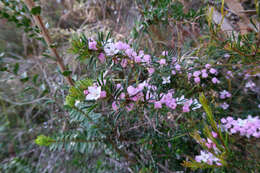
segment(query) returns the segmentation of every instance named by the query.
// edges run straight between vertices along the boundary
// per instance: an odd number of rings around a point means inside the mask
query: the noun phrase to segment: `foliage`
[[[78,76],[74,76],[75,84],[69,88],[63,85],[57,87],[55,92],[50,93],[51,87],[41,91],[40,96],[57,96],[43,103],[43,107],[49,103],[55,108],[52,113],[59,114],[53,124],[55,128],[37,131],[33,134],[23,135],[27,138],[28,146],[37,148],[32,141],[39,145],[38,149],[50,149],[50,154],[60,154],[62,158],[67,155],[69,159],[65,160],[67,171],[75,170],[86,172],[172,172],[176,171],[195,172],[257,172],[259,168],[259,139],[260,135],[259,118],[260,109],[259,66],[260,48],[259,26],[247,32],[235,30],[230,35],[214,20],[216,13],[208,5],[212,5],[207,1],[199,1],[200,6],[194,6],[197,10],[190,8],[186,1],[172,1],[168,0],[154,1],[136,0],[136,4],[140,14],[141,20],[132,31],[132,38],[125,36],[124,40],[114,39],[113,32],[101,32],[91,37],[80,31],[72,36],[71,45],[69,51],[84,69]],[[40,165],[35,166],[36,161],[30,160],[27,153],[21,153],[23,157],[15,156],[5,160],[0,156],[2,165],[0,170],[18,172],[22,170],[29,172],[40,172],[47,163],[39,160]],[[10,122],[5,114],[1,120],[0,134],[10,128]],[[4,75],[9,73],[15,76],[20,74],[20,65],[15,63],[12,72],[3,66]],[[35,83],[35,88],[40,87],[37,83],[38,76],[33,77],[32,82],[28,76],[24,75],[20,82]],[[8,10],[8,1],[4,1],[4,10],[0,13],[3,17],[17,21],[5,14]],[[222,1],[221,7],[217,10],[221,11],[222,22],[226,19],[224,1]],[[61,163],[52,161],[53,167],[52,171],[59,171]],[[29,12],[37,16],[42,12],[39,6]],[[75,74],[75,71],[65,71],[59,75],[64,77]],[[8,104],[3,100],[3,108]],[[28,10],[21,4],[22,10]],[[5,156],[10,155],[0,150]],[[7,147],[6,142],[0,146]],[[37,119],[40,123],[46,121]],[[255,3],[254,8],[258,11]]]

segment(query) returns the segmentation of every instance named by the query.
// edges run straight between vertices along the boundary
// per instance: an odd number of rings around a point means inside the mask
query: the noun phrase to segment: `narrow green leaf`
[[[19,70],[19,63],[16,63],[14,67],[13,72],[16,76],[17,75]]]
[[[9,69],[6,67],[0,67],[0,71],[7,71]]]
[[[37,6],[31,9],[31,14],[36,15],[40,15],[41,11],[41,7],[39,6]]]
[[[38,145],[43,146],[48,146],[54,142],[55,142],[53,139],[47,136],[43,135],[41,135],[37,136],[37,138],[35,139],[35,143]]]
[[[69,76],[72,72],[72,71],[67,70],[63,72],[62,75],[65,76]]]

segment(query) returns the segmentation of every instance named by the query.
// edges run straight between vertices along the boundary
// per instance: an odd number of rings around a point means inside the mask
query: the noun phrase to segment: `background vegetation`
[[[32,9],[26,1],[10,0],[0,0],[0,153],[0,172],[14,173],[55,172],[169,172],[260,172],[259,118],[260,106],[260,33],[260,8],[258,0],[220,0],[216,1],[204,0],[91,0],[37,0]],[[185,100],[173,110],[164,105],[160,110],[155,105],[145,102],[133,102],[134,106],[129,112],[127,108],[133,101],[129,95],[130,100],[115,102],[120,109],[115,111],[113,104],[121,92],[129,93],[127,87],[132,86],[136,87],[150,77],[151,84],[158,88],[157,94],[159,99],[161,94],[174,89],[174,98],[194,99],[189,111],[184,110]],[[152,63],[148,65],[156,70],[151,76],[147,68],[139,64],[123,52],[116,54],[117,60],[128,59],[128,66],[124,68],[122,64],[115,65],[115,55],[109,56],[105,50],[106,45],[119,41],[126,42],[139,54],[142,49],[146,55],[150,55]],[[244,134],[224,128],[228,117],[232,117],[233,128],[236,120],[249,119],[256,131]],[[84,90],[96,82],[106,91],[107,97],[91,103],[85,100]],[[220,152],[214,155],[221,160],[213,164],[195,161],[195,157],[201,154],[201,150],[213,153],[217,151],[208,145],[215,145]],[[214,73],[208,68],[208,78],[196,79],[196,71],[202,71],[207,63],[218,72]],[[49,31],[51,43],[46,42],[46,37],[33,16],[40,16],[45,28]],[[89,46],[90,38],[96,41],[97,51]],[[98,57],[100,53],[106,53],[106,62],[102,63]],[[220,98],[224,90],[232,95]],[[120,83],[123,87],[123,91],[119,91],[115,86]],[[56,48],[60,59],[52,53]],[[168,76],[170,80],[166,85],[162,84]],[[182,68],[179,72],[174,61]],[[75,106],[76,101],[80,101],[80,106]],[[147,90],[141,91],[146,95]],[[163,58],[167,65],[163,65]],[[172,69],[178,73],[173,74]],[[198,109],[192,109],[199,105]],[[64,69],[60,68],[64,64]]]

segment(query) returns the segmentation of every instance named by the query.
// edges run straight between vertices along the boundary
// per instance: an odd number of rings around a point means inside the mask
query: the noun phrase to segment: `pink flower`
[[[150,76],[151,75],[155,72],[155,69],[153,68],[148,68],[148,72]]]
[[[175,67],[176,70],[179,71],[181,70],[181,66],[178,64],[176,64]]]
[[[171,148],[171,144],[172,143],[168,142],[168,148]]]
[[[206,68],[208,69],[212,67],[211,66],[210,64],[206,64],[205,67]]]
[[[172,99],[168,101],[167,100],[166,105],[167,107],[174,110],[175,108],[176,110],[177,104],[175,99]]]
[[[134,105],[135,104],[131,103],[127,105],[126,108],[129,113],[132,109],[133,111]]]
[[[122,89],[122,85],[120,83],[116,85],[116,89],[119,90],[117,89]]]
[[[169,77],[162,77],[163,81],[162,84],[164,84],[171,83],[171,79],[170,81],[171,76],[167,76]]]
[[[156,101],[154,104],[154,108],[157,109],[163,108],[162,107],[162,103],[160,101]]]
[[[172,57],[172,64],[176,63],[177,59],[176,57]]]
[[[195,156],[196,163],[197,162],[201,163],[199,162],[201,162],[201,157],[199,156]]]
[[[102,64],[103,63],[105,62],[105,54],[104,53],[100,53],[98,57],[98,58]]]
[[[106,97],[106,91],[101,91],[100,98],[102,99]]]
[[[189,112],[190,111],[189,106],[185,105],[184,104],[182,111],[185,112]]]
[[[194,80],[194,82],[198,84],[199,82],[200,84],[200,78],[199,77],[195,77]]]
[[[147,87],[147,83],[145,82],[141,82],[143,83],[139,83],[137,86],[137,88],[140,92],[141,91],[143,90],[146,85]]]
[[[229,116],[230,117],[228,117],[225,119],[229,122],[232,122],[234,119],[233,118]]]
[[[131,96],[137,95],[136,94],[140,91],[138,89],[132,86],[129,86],[127,89],[128,94]]]
[[[143,93],[137,93],[139,94],[135,95],[129,99],[135,102],[139,100],[143,100]]]
[[[130,57],[132,57],[132,56],[134,52],[135,51],[131,48],[129,48],[125,50],[126,55]]]
[[[122,59],[121,64],[121,65],[124,69],[126,67],[128,62],[127,63],[127,59]]]
[[[201,73],[207,73],[207,69],[203,69],[202,68]]]
[[[226,53],[225,55],[224,53],[224,58],[229,58],[230,56],[230,55]]]
[[[218,135],[216,132],[212,131],[211,133],[214,138],[216,138]]]
[[[160,59],[159,62],[160,65],[165,65],[166,64],[166,60],[164,59]]]
[[[189,81],[192,76],[192,74],[190,73],[188,73],[188,79]]]
[[[200,155],[195,156],[196,163],[197,162],[201,163],[202,162],[212,165],[214,163],[218,164],[220,160],[211,153],[207,151],[201,151]]]
[[[137,53],[134,51],[133,50],[132,56],[135,57],[137,56]]]
[[[221,99],[225,99],[225,95],[222,95],[221,93],[220,97]]]
[[[217,72],[217,70],[213,68],[211,68],[209,72],[212,74],[216,74]]]
[[[229,75],[225,77],[229,78],[229,77],[233,78],[233,74],[232,71],[227,71],[227,75]]]
[[[220,83],[220,82],[215,76],[213,79],[212,77],[212,82],[215,84]]]
[[[134,59],[136,63],[140,63],[141,61],[141,57],[139,56],[135,56]]]
[[[93,40],[89,40],[89,41],[88,45],[90,50],[98,50],[96,46],[97,44],[97,42]]]
[[[193,72],[193,74],[194,77],[200,77],[198,76],[202,73],[200,71],[197,71]]]
[[[183,112],[188,112],[191,110],[189,108],[193,102],[192,99],[189,100],[184,103],[183,110]]]
[[[123,50],[124,43],[120,41],[116,43],[115,42],[115,47],[119,50]]]
[[[151,59],[151,56],[149,55],[144,55],[143,58],[143,62],[150,63]]]
[[[101,91],[101,87],[100,86],[96,86],[95,83],[93,86],[89,86],[88,89],[88,93],[86,97],[86,100],[96,100],[100,98]]]
[[[138,55],[141,57],[145,56],[144,55],[144,51],[142,50],[140,50]]]
[[[124,43],[120,41],[116,43],[115,42],[115,47],[119,50],[125,50],[131,47],[126,43]]]
[[[112,104],[112,108],[115,112],[116,110],[117,112],[118,108],[115,100]]]
[[[233,127],[230,131],[231,134],[233,134],[237,132]]]
[[[208,143],[204,144],[206,145],[208,149],[212,148],[211,144]]]
[[[228,98],[232,97],[231,96],[231,95],[228,91],[226,94],[227,99]]]
[[[222,163],[218,162],[215,164],[218,166],[222,166]]]
[[[84,94],[87,95],[89,94],[89,91],[88,90],[84,90]]]
[[[173,98],[172,99],[172,94],[174,94],[170,92],[166,94],[163,94],[161,99],[160,102],[163,103],[171,102]]]
[[[228,109],[229,105],[225,102],[224,103],[220,105],[224,110]]]
[[[171,72],[172,75],[175,75],[176,73],[175,69],[174,71],[173,69]]]
[[[202,73],[202,78],[207,78],[208,76],[208,74],[206,73]]]
[[[168,55],[168,51],[163,51],[162,54],[163,56],[167,56]]]
[[[221,123],[225,124],[227,122],[225,118],[222,118],[221,121]]]
[[[223,99],[231,97],[231,95],[228,91],[224,90],[221,92],[220,93],[220,98]]]
[[[119,99],[125,99],[125,93],[121,93],[119,97],[121,98]]]

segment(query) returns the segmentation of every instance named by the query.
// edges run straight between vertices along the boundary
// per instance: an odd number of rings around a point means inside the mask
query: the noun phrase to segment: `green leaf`
[[[207,117],[211,125],[216,132],[218,129],[216,122],[215,122],[213,114],[211,109],[207,102],[206,98],[202,92],[199,97],[200,102],[202,105],[202,106],[204,109],[207,115]]]
[[[202,105],[208,116],[209,115],[210,117],[214,117],[213,116],[211,109],[208,105],[207,101],[204,94],[202,92],[199,97],[200,102]]]
[[[255,0],[256,7],[256,11],[257,11],[258,18],[260,18],[260,2],[257,2],[257,0]]]
[[[19,67],[19,63],[16,63],[13,70],[13,72],[16,76],[18,73]]]
[[[50,48],[57,48],[58,46],[59,45],[55,42],[56,43],[52,43],[50,46]]]
[[[67,70],[63,72],[62,75],[65,76],[69,76],[72,72],[72,71]]]
[[[0,67],[0,71],[7,71],[9,69],[6,67]]]
[[[37,80],[39,76],[40,75],[36,74],[33,76],[33,82],[36,86]]]
[[[34,15],[40,15],[41,11],[41,7],[39,6],[37,6],[31,9],[31,13]]]
[[[53,139],[47,136],[43,135],[41,135],[37,136],[37,138],[35,139],[35,143],[38,145],[43,146],[48,146],[54,142],[55,142]]]
[[[27,82],[29,79],[29,77],[26,77],[19,80],[22,82]]]
[[[76,100],[83,100],[85,99],[84,90],[86,89],[93,84],[92,80],[87,78],[76,82],[74,87],[73,85],[69,90],[69,95],[66,96],[65,106],[66,105],[68,105],[72,107],[74,106]]]

